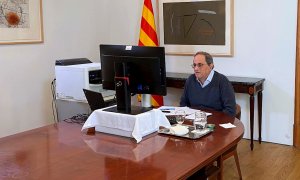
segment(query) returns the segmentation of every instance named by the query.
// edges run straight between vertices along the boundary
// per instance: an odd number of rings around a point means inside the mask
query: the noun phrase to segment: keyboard
[[[101,93],[103,97],[115,96],[116,92],[112,90],[102,90]]]
[[[102,90],[101,93],[105,102],[114,102],[115,105],[115,91],[109,90]]]
[[[176,124],[177,124],[176,117],[175,115],[166,115],[166,116],[169,121],[171,125]]]

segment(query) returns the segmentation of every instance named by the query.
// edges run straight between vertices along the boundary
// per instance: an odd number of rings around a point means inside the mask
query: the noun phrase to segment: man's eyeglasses
[[[197,66],[199,68],[200,68],[204,65],[205,65],[207,64],[197,63],[198,64],[194,63],[190,66],[193,68],[195,68]]]

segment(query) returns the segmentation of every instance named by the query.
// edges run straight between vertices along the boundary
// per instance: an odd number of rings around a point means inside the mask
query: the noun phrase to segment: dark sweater
[[[196,107],[203,108],[213,109],[218,111],[222,111],[231,116],[235,116],[235,111],[236,105],[234,91],[232,86],[227,77],[215,71],[212,80],[208,85],[203,88],[197,80],[194,74],[190,75],[186,81],[184,91],[180,101],[180,106]]]

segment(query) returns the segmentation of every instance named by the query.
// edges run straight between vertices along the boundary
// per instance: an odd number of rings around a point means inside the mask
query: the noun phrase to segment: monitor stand
[[[125,114],[136,115],[152,110],[154,108],[147,107],[131,106],[131,110],[129,112],[125,110],[119,110],[118,111],[117,106],[113,106],[115,107],[106,108],[102,110],[105,111],[119,113]]]
[[[126,62],[121,62],[123,63],[116,63],[114,64],[115,72],[115,88],[116,92],[117,106],[112,107],[104,109],[102,111],[106,111],[118,113],[135,115],[143,113],[152,110],[152,108],[135,106],[131,106],[131,101],[130,84],[130,80],[127,74],[128,74],[127,70],[129,66],[128,66]]]

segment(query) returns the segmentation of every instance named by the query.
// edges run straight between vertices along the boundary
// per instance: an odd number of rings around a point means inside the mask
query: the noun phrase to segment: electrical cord
[[[78,114],[74,116],[73,116],[70,118],[69,118],[62,120],[68,123],[75,123],[83,125],[89,116],[89,114]]]
[[[52,110],[54,121],[54,123],[58,123],[58,113],[56,103],[56,79],[53,79],[51,83],[52,100]]]
[[[53,79],[51,83],[52,100],[52,111],[54,123],[58,123],[58,112],[56,102],[56,79]],[[81,124],[83,125],[87,119],[89,115],[90,114],[78,114],[74,116],[73,116],[70,118],[64,119],[63,121],[70,123],[76,123]]]

